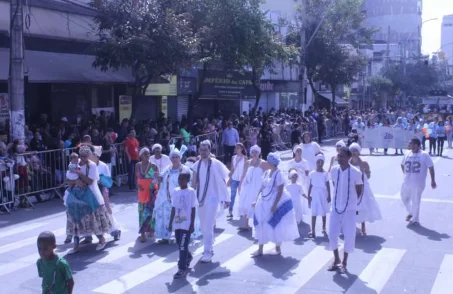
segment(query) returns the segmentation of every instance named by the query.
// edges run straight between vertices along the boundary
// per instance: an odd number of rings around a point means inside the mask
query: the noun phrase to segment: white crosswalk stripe
[[[3,232],[0,232],[0,239],[10,236],[26,232],[30,231],[43,226],[47,225],[47,223],[33,223],[26,226],[19,226],[13,229],[10,229]]]
[[[200,267],[201,273],[187,276],[187,284],[183,284],[177,293],[204,293],[207,282],[211,276],[221,276],[227,272],[226,279],[230,276],[241,277],[251,270],[266,274],[266,270],[260,268],[250,256],[257,248],[256,244],[245,242],[240,236],[226,233],[222,233],[215,238],[214,250],[227,254],[220,255],[228,257],[219,260],[219,264],[213,263],[215,267]],[[346,294],[369,293],[381,294],[394,283],[392,277],[405,262],[401,262],[408,252],[404,249],[382,247],[374,253],[361,253],[362,257],[353,267],[356,271],[357,278],[346,288],[341,291]],[[309,246],[299,255],[290,257],[297,261],[289,268],[285,269],[280,278],[272,280],[266,280],[266,288],[260,293],[301,293],[312,286],[312,280],[318,279],[323,276],[330,277],[325,270],[332,260],[333,254],[324,247],[325,243],[318,244],[307,242],[302,246]],[[88,293],[107,293],[111,294],[136,293],[132,291],[141,289],[140,285],[151,285],[155,280],[172,279],[166,272],[176,272],[178,255],[176,245],[171,252],[148,263],[147,259],[133,259],[137,266],[114,276],[108,276],[106,280],[98,281],[94,280],[88,289],[82,291]],[[39,257],[36,248],[36,237],[20,240],[20,235],[28,230],[16,228],[1,232],[0,236],[9,236],[12,240],[16,234],[18,240],[0,247],[0,279],[7,279],[10,274],[16,275],[24,270],[35,267],[36,261]],[[133,230],[127,234],[123,234],[123,240],[113,246],[105,248],[105,253],[95,253],[84,259],[83,253],[75,257],[74,262],[82,262],[90,267],[96,263],[104,266],[125,264],[130,260],[130,256],[145,249],[153,252],[154,243],[150,241],[145,243],[136,242],[137,236]],[[453,286],[453,254],[442,255],[437,274],[432,276],[431,294],[445,294],[450,293]],[[198,239],[191,247],[196,249],[192,251],[195,259],[199,258],[203,252],[202,242]],[[65,228],[53,231],[58,236],[65,237]],[[71,245],[60,249],[66,251],[57,253],[62,256],[70,249]],[[75,281],[78,275],[84,275],[84,271],[77,271],[75,275]],[[265,247],[267,252],[274,247],[270,245]],[[352,254],[350,261],[357,261]],[[37,225],[33,228],[42,228],[41,224]],[[24,276],[24,281],[31,278]],[[33,275],[33,279],[40,279]]]
[[[453,287],[453,255],[445,255],[437,275],[435,282],[431,291],[431,294],[451,294]]]

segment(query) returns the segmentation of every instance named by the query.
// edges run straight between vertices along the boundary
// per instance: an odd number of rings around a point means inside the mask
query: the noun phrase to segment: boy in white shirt
[[[190,241],[191,234],[194,232],[194,227],[196,211],[196,207],[198,206],[198,202],[195,191],[194,189],[188,186],[190,179],[190,174],[186,172],[180,172],[178,179],[179,188],[175,188],[171,196],[172,209],[170,219],[168,230],[171,232],[174,227],[175,231],[175,237],[179,250],[178,272],[174,276],[175,280],[186,276],[193,257],[188,248]]]

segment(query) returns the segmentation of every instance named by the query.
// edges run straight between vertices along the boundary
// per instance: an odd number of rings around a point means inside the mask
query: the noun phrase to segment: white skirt
[[[275,200],[276,194],[268,196],[270,199],[264,199],[260,196],[256,204],[253,222],[253,237],[259,241],[257,242],[261,245],[271,242],[278,244],[289,241],[293,241],[300,237],[299,233],[292,201],[288,193],[284,191],[279,203],[276,213],[272,213],[271,209]]]
[[[380,209],[368,183],[364,184],[364,192],[362,198],[363,199],[359,199],[358,210],[358,214],[356,219],[357,223],[361,223],[366,222],[372,223],[375,221],[382,220],[382,217]]]
[[[312,216],[325,216],[329,213],[330,209],[330,205],[327,200],[328,195],[327,194],[327,190],[324,186],[324,188],[318,187],[313,187],[312,190],[311,194],[312,198],[311,205],[311,212]]]

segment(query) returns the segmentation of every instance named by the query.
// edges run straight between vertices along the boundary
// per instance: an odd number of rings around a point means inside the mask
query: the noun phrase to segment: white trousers
[[[338,240],[341,232],[343,232],[344,238],[344,252],[349,254],[353,252],[355,247],[356,235],[356,211],[352,210],[350,211],[346,211],[342,214],[338,214],[334,209],[330,214],[329,233],[329,249],[332,251],[338,249]]]
[[[200,221],[200,226],[201,232],[203,236],[204,246],[204,254],[208,254],[213,251],[214,235],[214,228],[218,211],[219,204],[210,203],[206,203],[198,209]]]
[[[411,221],[415,222],[419,222],[419,218],[421,198],[423,192],[425,187],[423,186],[411,185],[403,182],[400,195],[403,202],[409,215],[412,215]]]

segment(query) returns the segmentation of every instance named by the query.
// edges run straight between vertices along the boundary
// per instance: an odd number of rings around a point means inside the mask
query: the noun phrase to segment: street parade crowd
[[[300,133],[295,127],[291,135],[293,158],[289,162],[288,176],[279,168],[281,161],[279,152],[263,152],[263,147],[255,144],[247,149],[239,140],[237,130],[227,121],[222,143],[234,144],[231,157],[220,161],[212,152],[215,147],[209,139],[200,142],[196,151],[187,155],[189,149],[184,143],[179,147],[170,144],[168,155],[164,154],[164,146],[158,143],[149,147],[141,147],[132,130],[124,145],[128,160],[133,166],[133,174],[129,176],[131,190],[137,187],[138,220],[137,229],[140,242],[147,242],[148,238],[164,244],[176,242],[179,253],[178,271],[174,275],[174,279],[183,278],[188,274],[193,257],[189,249],[191,239],[202,237],[204,248],[200,263],[210,263],[214,254],[213,248],[215,223],[226,211],[228,219],[238,218],[242,220],[240,230],[251,231],[258,245],[251,257],[258,258],[264,254],[263,247],[266,243],[275,243],[275,248],[270,254],[281,255],[285,244],[300,237],[298,227],[306,215],[311,216],[311,231],[308,237],[317,238],[317,216],[322,219],[322,233],[329,236],[329,249],[333,252],[334,260],[327,270],[347,272],[348,256],[355,250],[356,226],[359,225],[361,234],[366,235],[366,224],[381,220],[382,216],[369,183],[373,169],[361,156],[360,140],[337,141],[336,146],[337,154],[331,158],[325,158],[320,146],[309,132]],[[93,242],[93,234],[99,240],[96,250],[101,251],[106,247],[105,234],[110,234],[118,241],[121,236],[121,226],[116,221],[110,204],[109,191],[113,183],[108,165],[101,161],[102,147],[91,144],[81,144],[77,153],[71,154],[71,161],[67,169],[66,178],[68,184],[64,203],[67,209],[67,243],[73,242],[74,246],[70,254],[79,253],[81,244]],[[429,170],[432,188],[436,188],[434,165],[429,153],[423,151],[425,141],[429,139],[431,153],[436,151],[436,144],[443,135],[448,136],[450,129],[439,132],[443,125],[436,120],[428,121],[417,120],[408,113],[403,118],[396,114],[370,112],[343,113],[346,133],[353,132],[361,128],[395,118],[395,127],[414,128],[414,136],[410,141],[401,163],[404,181],[401,187],[401,198],[407,210],[406,221],[415,226],[419,225],[421,196],[425,188],[426,178]],[[38,238],[38,249],[41,256],[37,263],[39,274],[43,279],[43,293],[51,289],[56,293],[72,293],[74,282],[69,265],[65,259],[52,252],[56,247],[55,236],[50,232],[42,232]],[[340,257],[338,240],[341,234],[344,240],[343,258]],[[55,275],[56,267],[62,270]],[[326,217],[330,213],[329,224]]]

